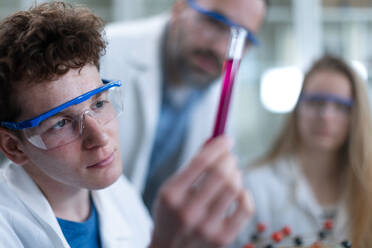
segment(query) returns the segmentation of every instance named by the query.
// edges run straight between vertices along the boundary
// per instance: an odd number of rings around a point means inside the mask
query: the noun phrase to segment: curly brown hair
[[[17,90],[20,90],[20,84],[41,83],[55,79],[65,74],[71,69],[78,69],[89,63],[99,67],[99,58],[103,55],[106,46],[106,42],[102,34],[104,24],[102,20],[93,14],[88,8],[73,6],[60,1],[45,3],[32,7],[27,11],[21,11],[17,12],[0,22],[0,121],[12,121],[16,120],[20,113],[20,109],[16,106],[14,97]]]

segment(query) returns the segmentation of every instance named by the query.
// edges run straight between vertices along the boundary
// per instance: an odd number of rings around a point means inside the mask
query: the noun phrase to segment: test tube
[[[213,131],[212,138],[214,138],[224,133],[230,105],[231,98],[234,82],[239,68],[245,42],[247,34],[247,32],[243,27],[232,26],[230,33],[230,40],[226,58],[224,62],[223,69],[223,82],[217,114]]]

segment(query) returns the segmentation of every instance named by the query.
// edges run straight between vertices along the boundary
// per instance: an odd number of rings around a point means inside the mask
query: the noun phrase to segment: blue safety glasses
[[[210,10],[205,9],[198,5],[195,1],[196,0],[185,0],[191,8],[200,13],[204,15],[208,16],[221,22],[225,24],[230,27],[236,27],[241,28],[247,31],[247,38],[250,43],[254,45],[259,45],[259,41],[258,40],[252,32],[244,27],[238,24],[221,14]]]
[[[352,99],[343,97],[338,95],[325,93],[302,93],[299,99],[299,103],[304,104],[305,108],[313,113],[319,113],[325,109],[328,106],[332,105],[335,113],[345,114],[349,113],[354,103]]]
[[[0,122],[1,126],[14,130],[21,130],[29,141],[37,147],[44,149],[51,149],[71,142],[80,136],[83,128],[85,119],[90,118],[94,118],[97,123],[104,125],[118,116],[123,110],[123,103],[120,88],[122,84],[120,81],[109,82],[103,79],[104,85],[100,87],[85,93],[54,108],[38,116],[31,119],[19,122]],[[83,104],[85,108],[81,111]],[[79,109],[78,113],[75,112]]]

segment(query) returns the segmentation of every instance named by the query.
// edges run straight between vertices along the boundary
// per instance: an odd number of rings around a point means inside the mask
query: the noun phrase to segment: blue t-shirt
[[[82,222],[75,222],[61,219],[57,218],[58,222],[67,241],[71,248],[101,248],[101,244],[99,232],[99,226],[96,208],[92,202],[91,212],[90,216],[86,221]]]

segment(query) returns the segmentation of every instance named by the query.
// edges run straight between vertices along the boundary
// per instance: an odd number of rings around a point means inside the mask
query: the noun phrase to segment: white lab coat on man
[[[110,24],[106,28],[108,43],[106,54],[101,61],[101,74],[103,78],[109,79],[122,80],[124,87],[124,113],[119,117],[121,146],[123,147],[122,154],[125,175],[131,180],[139,192],[143,191],[146,178],[161,105],[162,94],[161,41],[169,17],[164,15],[140,21]],[[211,136],[219,97],[219,84],[214,84],[196,105],[193,112],[183,152],[178,166],[182,165],[192,157],[206,140]]]
[[[70,247],[64,237],[61,229],[50,205],[35,183],[21,167],[12,163],[4,164],[0,170],[0,247],[19,248],[32,248],[36,247],[41,248],[68,248]],[[98,213],[100,234],[101,236],[102,248],[113,248],[134,247],[143,248],[149,245],[151,236],[152,222],[137,193],[122,175],[114,184],[103,190],[92,191],[92,197]]]

